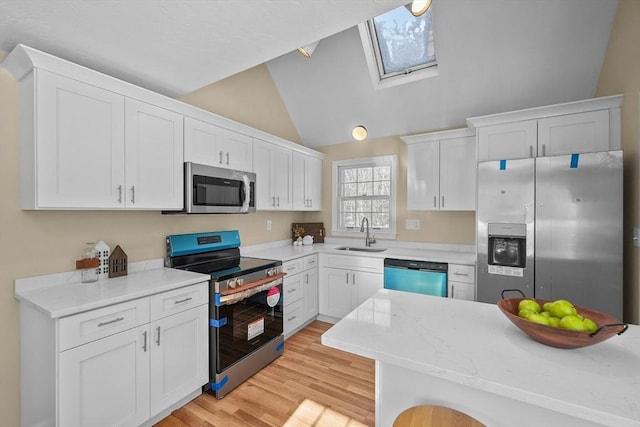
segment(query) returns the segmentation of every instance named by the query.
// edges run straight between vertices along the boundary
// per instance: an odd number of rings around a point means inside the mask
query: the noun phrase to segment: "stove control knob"
[[[280,273],[280,270],[277,268],[275,268],[273,269],[274,275],[276,275]]]
[[[244,283],[244,279],[240,278],[239,277],[236,281],[238,287],[242,286]]]
[[[232,279],[228,280],[227,284],[229,288],[235,288],[236,286],[236,281],[235,279]]]
[[[267,276],[271,277],[272,276],[274,275],[274,269],[270,269],[268,270],[267,271]]]

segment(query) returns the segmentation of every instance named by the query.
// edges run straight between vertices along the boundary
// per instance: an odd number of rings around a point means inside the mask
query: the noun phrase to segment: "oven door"
[[[213,323],[219,325],[211,328],[210,349],[216,372],[220,373],[230,366],[282,334],[283,329],[282,281],[280,278],[274,286],[231,304],[217,306],[213,306]]]

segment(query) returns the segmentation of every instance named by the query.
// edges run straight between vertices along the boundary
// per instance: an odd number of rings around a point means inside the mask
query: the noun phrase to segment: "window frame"
[[[389,228],[386,232],[379,228],[370,227],[370,234],[375,235],[376,238],[389,239],[396,239],[397,235],[396,227],[397,215],[396,203],[397,197],[398,157],[395,153],[390,155],[376,156],[333,161],[332,166],[332,235],[346,237],[362,237],[359,226],[352,230],[342,229],[338,227],[339,193],[339,176],[338,172],[340,167],[353,167],[363,165],[371,165],[376,166],[387,165],[391,165],[389,208]]]
[[[404,72],[395,72],[385,76],[379,49],[378,42],[375,35],[375,26],[372,19],[359,24],[358,28],[370,77],[375,90],[392,87],[439,75],[437,57],[434,65],[422,66],[417,66],[409,69]]]

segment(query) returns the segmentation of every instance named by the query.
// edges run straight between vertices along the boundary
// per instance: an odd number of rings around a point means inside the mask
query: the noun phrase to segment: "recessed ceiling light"
[[[367,135],[367,130],[364,126],[360,125],[357,126],[352,129],[352,134],[353,138],[357,141],[362,141],[366,139]]]

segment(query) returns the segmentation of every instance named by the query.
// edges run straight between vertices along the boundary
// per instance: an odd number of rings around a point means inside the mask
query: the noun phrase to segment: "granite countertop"
[[[630,325],[625,333],[593,346],[569,350],[550,347],[532,340],[510,322],[495,305],[468,301],[413,294],[383,289],[335,325],[322,336],[322,343],[331,347],[399,366],[463,385],[608,426],[640,426],[640,326]]]
[[[30,304],[52,318],[57,318],[75,314],[82,312],[171,290],[209,280],[210,276],[198,273],[168,268],[161,267],[129,273],[123,277],[104,279],[89,283],[83,283],[78,280],[79,275],[71,275],[68,283],[61,283],[60,279],[68,276],[62,274],[21,279],[17,279],[15,283],[15,296],[22,303]]]
[[[335,242],[316,243],[305,246],[294,246],[290,244],[282,244],[275,246],[261,246],[241,248],[242,254],[247,256],[278,259],[284,262],[304,256],[322,252],[327,253],[342,254],[348,256],[356,256],[380,258],[393,258],[439,262],[467,265],[475,265],[476,259],[475,251],[469,250],[458,250],[452,245],[441,245],[441,249],[434,247],[427,248],[413,247],[408,244],[381,241],[371,246],[371,248],[386,248],[384,252],[369,252],[337,250],[338,247],[347,246],[364,247],[362,242],[339,241]]]

